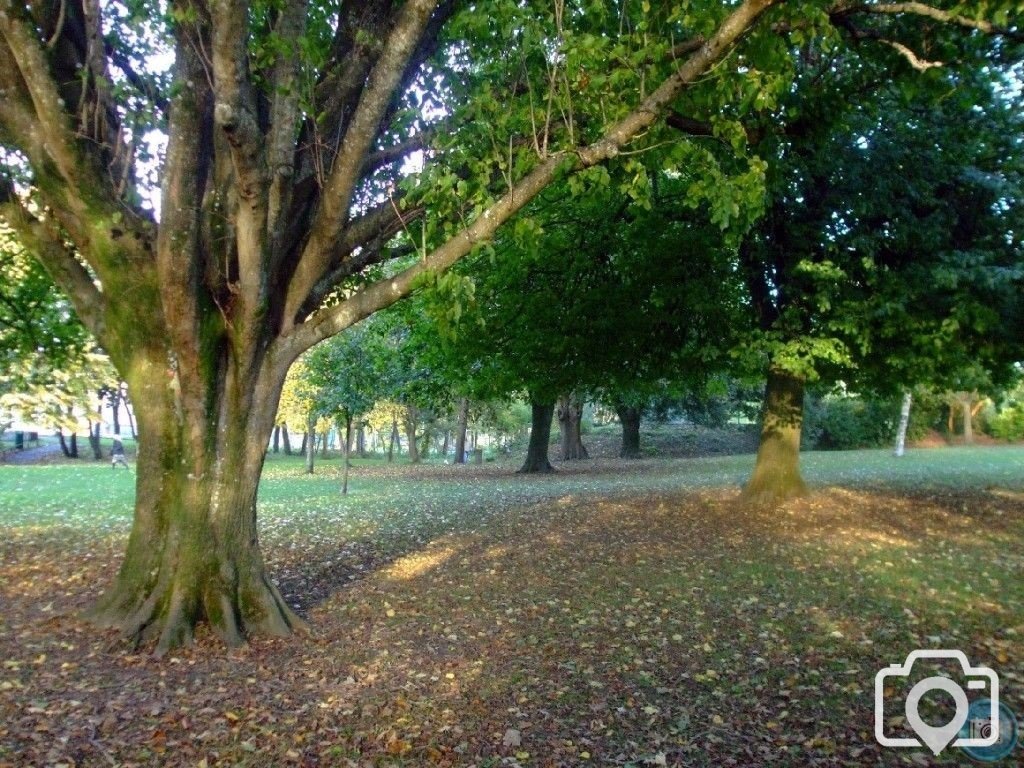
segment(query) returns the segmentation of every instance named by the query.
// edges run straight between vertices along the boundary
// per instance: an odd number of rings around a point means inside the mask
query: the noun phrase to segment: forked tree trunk
[[[746,501],[757,503],[773,503],[806,493],[806,486],[800,474],[799,456],[803,409],[804,384],[802,379],[775,368],[768,372],[763,412],[760,443],[753,475],[744,489],[743,496]]]
[[[570,393],[559,398],[557,406],[557,415],[560,427],[561,443],[561,460],[577,460],[590,458],[588,452],[582,441],[581,425],[584,404],[576,394]]]
[[[532,402],[531,430],[526,459],[519,473],[549,473],[554,471],[548,457],[551,429],[555,407],[553,403],[547,404]]]
[[[139,441],[135,514],[125,558],[115,581],[90,614],[102,626],[116,628],[136,644],[156,639],[158,653],[190,641],[197,623],[206,620],[225,643],[238,646],[247,635],[262,633],[283,636],[302,625],[266,574],[258,542],[256,519],[256,495],[281,384],[275,376],[248,382],[227,374],[223,383],[209,382],[214,393],[206,400],[183,396],[169,386],[166,363],[158,358],[135,370],[136,380],[129,382],[138,407]],[[195,407],[198,399],[207,408]]]
[[[622,440],[619,454],[620,458],[635,459],[640,457],[640,428],[642,413],[640,408],[619,404],[616,408],[622,431]]]
[[[909,424],[909,420],[912,402],[912,394],[908,390],[904,395],[902,402],[897,432],[894,455],[901,458],[905,452],[906,437]]]
[[[466,457],[466,439],[468,427],[469,406],[469,402],[468,398],[462,398],[460,401],[457,425],[455,439],[455,463],[460,464],[465,463]]]

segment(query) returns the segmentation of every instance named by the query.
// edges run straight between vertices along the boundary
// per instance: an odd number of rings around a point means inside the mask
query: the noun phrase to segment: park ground
[[[261,539],[273,576],[312,626],[307,638],[256,641],[239,650],[226,650],[202,632],[196,645],[160,659],[122,647],[77,617],[116,570],[129,527],[134,475],[102,465],[0,466],[0,766],[215,766],[780,766],[953,765],[967,762],[957,751],[881,750],[872,736],[873,674],[918,647],[955,647],[999,672],[1004,703],[1024,714],[1024,447],[920,449],[897,461],[884,451],[813,453],[803,457],[812,495],[774,509],[742,507],[736,489],[752,467],[752,456],[583,462],[546,477],[518,477],[511,462],[467,467],[356,465],[348,498],[338,495],[338,461],[322,463],[314,476],[302,476],[299,459],[270,461],[260,490]]]

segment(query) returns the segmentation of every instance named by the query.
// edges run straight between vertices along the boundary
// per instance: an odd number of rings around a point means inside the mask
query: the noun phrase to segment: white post
[[[901,408],[900,417],[896,439],[896,443],[894,455],[897,457],[903,456],[905,452],[905,444],[912,399],[911,391],[907,391],[904,395]]]

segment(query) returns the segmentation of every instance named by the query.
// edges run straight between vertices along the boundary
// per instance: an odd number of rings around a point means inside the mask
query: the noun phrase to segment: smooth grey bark
[[[907,434],[912,403],[912,395],[910,391],[904,393],[901,407],[894,453],[895,457],[902,457],[905,453],[906,436]]]

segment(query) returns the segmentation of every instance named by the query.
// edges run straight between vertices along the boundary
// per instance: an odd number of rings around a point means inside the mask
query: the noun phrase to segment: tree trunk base
[[[158,656],[177,647],[192,644],[195,626],[206,620],[218,637],[229,647],[241,646],[247,638],[261,635],[283,637],[298,631],[308,631],[308,626],[287,604],[276,587],[261,569],[245,568],[246,573],[235,578],[224,578],[234,569],[224,564],[214,573],[206,572],[205,577],[188,574],[187,569],[178,570],[178,579],[164,578],[164,570],[149,588],[134,587],[122,575],[85,616],[101,628],[117,630],[123,639],[135,648],[153,643]]]
[[[780,474],[772,476],[760,476],[755,475],[743,489],[740,498],[743,503],[756,506],[763,505],[769,506],[776,505],[788,500],[805,496],[809,491],[801,476],[784,476]]]
[[[555,469],[546,458],[540,461],[535,461],[528,458],[521,468],[516,473],[523,474],[535,473],[544,474],[556,473]]]

